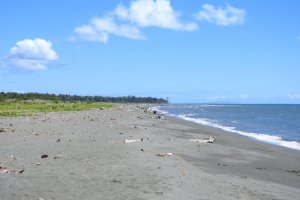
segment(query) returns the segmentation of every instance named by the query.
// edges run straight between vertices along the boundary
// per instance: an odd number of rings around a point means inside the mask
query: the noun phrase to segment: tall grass
[[[21,101],[11,100],[7,100],[5,101],[0,101],[0,117],[11,117],[22,116],[31,115],[35,113],[44,112],[66,111],[77,111],[88,110],[93,109],[108,108],[112,107],[112,104],[106,103],[99,103],[77,102],[60,102],[35,100],[33,101]]]

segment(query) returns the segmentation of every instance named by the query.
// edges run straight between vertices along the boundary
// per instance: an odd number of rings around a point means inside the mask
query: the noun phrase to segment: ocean
[[[167,115],[173,116],[204,125],[218,128],[249,137],[253,139],[294,149],[300,150],[300,105],[260,104],[253,104],[249,105],[239,104],[231,104],[233,105],[225,104],[224,105],[218,104],[171,104],[169,105],[152,108]]]

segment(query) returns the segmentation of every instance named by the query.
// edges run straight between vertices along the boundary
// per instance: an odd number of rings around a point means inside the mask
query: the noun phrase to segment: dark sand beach
[[[29,199],[60,200],[137,199],[168,199],[213,200],[220,199],[225,200],[242,199],[291,200],[300,199],[300,151],[263,143],[235,134],[170,117],[162,119],[157,119],[155,114],[143,112],[149,107],[145,105],[138,105],[120,105],[110,109],[73,112],[42,113],[31,117],[7,118],[0,118],[0,200],[25,200]],[[215,143],[201,143],[189,141],[191,139],[208,139],[210,135],[216,137]],[[137,142],[125,143],[124,140],[137,140]]]

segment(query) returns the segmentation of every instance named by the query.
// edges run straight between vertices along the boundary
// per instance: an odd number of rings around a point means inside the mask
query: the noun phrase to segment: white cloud
[[[109,38],[109,34],[114,34],[120,36],[126,37],[132,39],[144,39],[144,37],[140,30],[136,27],[128,24],[123,24],[119,25],[115,23],[114,19],[110,17],[106,17],[102,18],[94,17],[88,25],[84,25],[76,28],[75,31],[80,38],[90,41],[94,41],[107,42]]]
[[[245,10],[238,8],[233,7],[229,5],[225,5],[227,6],[223,8],[216,8],[212,5],[208,4],[204,4],[202,7],[202,11],[201,9],[195,16],[195,18],[201,21],[208,21],[208,22],[223,26],[236,25],[243,24],[246,14]]]
[[[52,43],[43,39],[38,38],[33,40],[27,39],[20,41],[17,42],[15,47],[11,48],[10,52],[10,56],[13,57],[24,58],[42,60],[56,60],[58,57],[56,53],[52,48]]]
[[[29,39],[22,40],[17,42],[15,47],[12,47],[8,56],[7,56],[1,61],[1,65],[12,67],[21,68],[27,70],[31,70],[35,71],[48,69],[47,68],[47,66],[49,62],[58,59],[58,55],[57,54],[52,48],[52,43],[43,39],[38,38],[33,40]]]
[[[189,31],[193,31],[197,29],[197,24],[193,23],[184,23],[179,19],[180,15],[176,12],[172,8],[170,0],[137,0],[135,1],[131,1],[130,7],[128,8],[120,4],[114,11],[114,14],[120,18],[120,19],[129,21],[134,24],[140,27],[147,27],[154,26],[162,28],[174,30]]]
[[[70,37],[70,40],[73,41],[79,38],[90,41],[96,41],[105,43],[108,41],[110,34],[125,37],[131,39],[145,39],[145,37],[141,31],[141,28],[152,27],[157,27],[167,29],[185,31],[195,31],[198,27],[196,23],[185,23],[180,20],[180,15],[176,12],[172,8],[170,0],[132,0],[128,9],[125,5],[120,4],[112,11],[107,15],[103,17],[96,17],[91,20],[89,24],[77,27],[74,31],[75,35]]]
[[[13,58],[9,59],[8,62],[7,62],[9,66],[13,66],[19,68],[26,69],[24,70],[38,71],[47,69],[47,66],[48,62],[44,60],[39,60],[19,58]]]

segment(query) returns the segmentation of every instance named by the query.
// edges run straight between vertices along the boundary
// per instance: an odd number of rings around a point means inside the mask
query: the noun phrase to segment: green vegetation
[[[23,100],[6,100],[0,99],[0,117],[9,117],[22,116],[31,115],[35,113],[43,112],[62,111],[79,111],[93,109],[109,108],[112,107],[112,104],[106,103],[101,103],[79,102],[63,102],[59,101],[31,100],[27,101]]]
[[[125,96],[121,97],[98,96],[85,96],[71,95],[63,94],[55,95],[57,94],[37,93],[25,93],[7,92],[9,93],[0,92],[0,102],[6,100],[12,99],[21,100],[33,100],[37,99],[55,101],[61,101],[65,102],[68,101],[73,102],[71,101],[90,102],[97,102],[118,103],[150,103],[161,104],[168,103],[168,100],[162,98],[146,97]]]
[[[120,97],[91,96],[82,96],[61,94],[57,95],[53,94],[33,93],[25,93],[7,92],[9,93],[0,92],[0,117],[7,117],[20,116],[31,115],[35,113],[41,112],[64,111],[79,111],[83,110],[94,109],[107,108],[112,107],[112,103],[151,103],[160,104],[167,103],[169,101],[161,98],[128,96]]]

